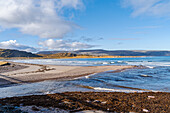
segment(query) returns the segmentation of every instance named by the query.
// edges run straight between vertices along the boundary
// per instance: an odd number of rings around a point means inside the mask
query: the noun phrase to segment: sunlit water
[[[140,89],[144,89],[152,91],[159,91],[170,92],[170,57],[147,57],[143,58],[105,58],[83,59],[50,59],[22,60],[12,60],[15,62],[29,63],[40,64],[63,65],[73,65],[86,66],[107,65],[143,65],[149,67],[145,69],[132,69],[117,73],[109,73],[111,72],[100,73],[68,81],[46,81],[35,83],[26,84],[18,85],[14,85],[6,87],[1,87],[0,90],[0,98],[6,97],[26,95],[41,94],[55,93],[59,92],[72,91],[107,91],[128,92],[132,92],[136,91],[140,92],[145,90],[140,90]],[[138,89],[134,89],[134,88],[138,88]]]

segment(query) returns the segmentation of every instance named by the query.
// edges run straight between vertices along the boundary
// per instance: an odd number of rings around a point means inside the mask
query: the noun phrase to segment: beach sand
[[[3,66],[0,67],[0,85],[13,84],[19,84],[31,82],[37,82],[47,80],[67,80],[72,79],[78,77],[86,76],[91,74],[104,72],[107,71],[112,71],[110,70],[117,72],[126,69],[132,68],[136,68],[136,66],[89,66],[85,67],[79,66],[65,66],[47,65],[29,64],[22,63],[18,63],[10,62],[11,65],[5,67],[6,69],[6,71],[2,70]],[[14,66],[11,66],[12,65]]]

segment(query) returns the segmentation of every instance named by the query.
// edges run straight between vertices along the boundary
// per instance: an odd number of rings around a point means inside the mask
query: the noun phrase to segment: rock
[[[106,101],[102,102],[100,103],[102,104],[106,104],[108,102]]]
[[[152,99],[156,97],[154,96],[148,96],[148,99],[151,99],[152,97]]]
[[[149,112],[149,110],[145,109],[143,109],[143,112]]]
[[[39,111],[41,110],[36,107],[34,105],[32,108],[33,111]]]
[[[102,103],[98,100],[95,100],[92,102],[97,103]]]

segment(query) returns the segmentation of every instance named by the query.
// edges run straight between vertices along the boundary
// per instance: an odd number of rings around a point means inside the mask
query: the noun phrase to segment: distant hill
[[[170,56],[170,51],[158,51],[142,50],[108,50],[97,49],[93,50],[85,50],[69,51],[43,51],[36,53],[39,54],[50,54],[63,53],[67,52],[75,54],[94,55],[102,55],[117,56]]]
[[[103,55],[118,56],[170,56],[170,51],[147,51],[137,50],[139,51],[131,50],[117,50],[113,51],[103,50],[89,50],[91,51],[85,50],[80,50],[78,51],[73,52],[75,53],[84,54],[99,55]]]
[[[109,56],[103,55],[99,56],[101,55],[98,56],[94,55],[78,54],[77,54],[66,52],[67,53],[62,53],[48,54],[37,54],[44,57],[41,58],[48,59],[63,58],[113,58],[113,56]],[[116,56],[117,59],[119,56]]]
[[[76,57],[77,55],[78,54],[68,53],[56,53],[54,54],[39,54],[39,55],[44,57],[42,58],[54,58],[67,57]]]
[[[71,51],[41,51],[36,54],[48,54],[46,55],[50,54],[63,53],[67,53]]]
[[[5,49],[0,49],[0,57],[8,58],[15,57],[41,57],[41,56],[34,54],[33,54],[29,52],[21,51],[17,50]]]

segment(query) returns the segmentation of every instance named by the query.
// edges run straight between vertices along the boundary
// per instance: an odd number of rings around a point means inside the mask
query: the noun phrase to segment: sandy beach
[[[0,68],[1,68],[0,73],[0,85],[15,84],[19,84],[31,82],[37,82],[47,80],[67,80],[79,77],[86,76],[91,74],[104,72],[107,71],[113,71],[117,72],[122,70],[131,68],[135,68],[137,66],[89,66],[85,67],[79,66],[65,66],[47,65],[29,64],[22,63],[18,63],[10,62],[10,65],[6,66],[5,65],[5,70],[2,68],[4,68],[2,65]]]

